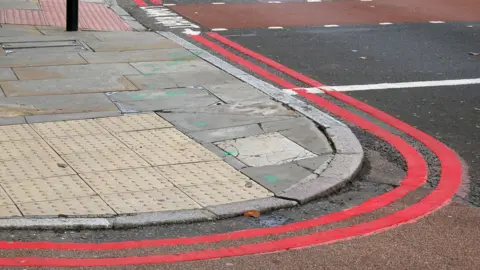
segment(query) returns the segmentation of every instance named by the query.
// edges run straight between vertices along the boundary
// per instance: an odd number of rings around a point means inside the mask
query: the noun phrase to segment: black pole
[[[66,7],[66,31],[78,31],[78,13],[79,1],[77,0],[67,0]]]

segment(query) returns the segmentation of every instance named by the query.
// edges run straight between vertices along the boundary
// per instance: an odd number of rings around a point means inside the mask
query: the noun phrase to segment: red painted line
[[[144,7],[149,5],[143,0],[133,0],[137,6]]]
[[[434,211],[449,201],[461,183],[461,165],[453,151],[433,138],[404,123],[401,128],[410,127],[420,139],[419,140],[430,148],[438,157],[442,166],[442,171],[438,187],[418,203],[394,213],[372,221],[344,228],[339,228],[313,234],[281,239],[281,240],[210,250],[204,250],[180,254],[159,255],[140,257],[112,258],[86,258],[82,259],[64,258],[38,258],[34,257],[16,258],[0,258],[0,265],[11,266],[107,266],[141,264],[150,264],[198,260],[263,253],[328,243],[332,242],[370,234],[408,222]],[[354,123],[366,129],[395,146],[403,146],[407,148],[396,148],[406,159],[408,168],[405,180],[399,188],[367,201],[363,204],[341,212],[330,214],[331,217],[349,211],[356,213],[364,210],[358,210],[366,205],[371,209],[376,209],[376,204],[381,204],[385,201],[394,197],[400,198],[423,183],[426,175],[426,165],[419,153],[399,137],[388,132],[362,118],[315,95],[299,89],[298,93],[320,106],[324,106],[334,114],[345,113],[342,117],[350,121],[359,121],[359,123]],[[233,61],[242,59],[238,64],[255,69],[261,68],[235,55],[202,37],[197,36],[193,38]],[[261,72],[268,76],[268,71],[265,70]],[[363,107],[366,111],[374,108]],[[328,216],[324,216],[313,220],[318,220]]]
[[[370,199],[359,205],[352,208],[313,219],[280,226],[272,228],[266,228],[252,229],[222,234],[209,235],[186,238],[164,239],[136,241],[101,243],[66,243],[44,242],[0,242],[0,248],[11,249],[42,249],[73,250],[113,250],[157,246],[187,245],[257,237],[288,232],[323,225],[340,221],[356,216],[370,212],[385,206],[399,199],[425,182],[427,171],[427,166],[421,155],[412,147],[401,138],[390,133],[368,121],[317,96],[314,94],[315,102],[322,107],[326,107],[333,112],[342,116],[349,121],[356,123],[360,123],[361,127],[371,132],[394,146],[404,156],[407,163],[407,174],[400,187],[374,198]],[[230,59],[287,88],[297,88],[297,86],[273,74],[203,38],[204,37],[196,36],[192,38],[199,39],[223,54],[226,54]]]
[[[152,4],[157,5],[162,5],[163,4],[163,0],[149,0]]]

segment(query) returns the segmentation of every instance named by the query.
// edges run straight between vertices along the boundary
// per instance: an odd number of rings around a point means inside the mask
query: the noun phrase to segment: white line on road
[[[278,29],[283,29],[283,27],[279,26],[271,26],[267,28],[271,30]]]
[[[210,30],[215,31],[226,31],[229,29],[223,28],[213,28]]]
[[[464,79],[450,80],[428,81],[407,82],[395,83],[368,84],[364,85],[355,85],[333,86],[323,86],[320,88],[329,91],[335,90],[336,91],[351,91],[374,90],[390,89],[407,88],[434,87],[439,86],[450,86],[463,85],[480,84],[480,78],[476,78],[474,79]],[[322,93],[323,91],[317,88],[313,87],[311,88],[305,88],[285,89],[283,90],[291,94],[295,92],[291,90],[297,90],[304,89],[310,93]]]

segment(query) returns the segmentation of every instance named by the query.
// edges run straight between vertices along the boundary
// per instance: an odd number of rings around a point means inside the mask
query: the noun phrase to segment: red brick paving
[[[50,26],[65,26],[65,14],[66,4],[65,0],[41,0],[40,2],[41,10],[9,9],[0,9],[0,23],[5,24],[20,24],[27,25]],[[131,30],[131,28],[114,12],[103,4],[80,2],[79,11],[79,28],[86,30],[125,31]]]
[[[318,26],[332,24],[372,24],[384,22],[390,22],[394,23],[403,22],[454,21],[461,22],[480,21],[480,1],[472,0],[458,0],[454,1],[448,0],[381,0],[377,1],[363,2],[357,1],[296,3],[268,4],[204,5],[200,4],[171,6],[172,10],[203,26],[210,28],[265,28],[271,26],[295,27],[304,26]]]

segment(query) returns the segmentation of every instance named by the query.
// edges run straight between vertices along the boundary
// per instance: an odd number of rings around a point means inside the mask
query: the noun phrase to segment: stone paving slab
[[[16,55],[4,56],[0,56],[0,68],[5,67],[27,67],[34,66],[57,65],[65,65],[84,64],[88,63],[77,53],[63,53],[61,54],[52,53],[48,54],[44,54],[22,55],[14,56]]]
[[[108,96],[123,112],[134,112],[151,111],[168,110],[178,108],[200,107],[209,106],[221,102],[217,98],[211,95],[207,91],[191,88],[177,88],[179,89],[157,90],[144,90],[132,92],[125,92],[109,93]]]
[[[8,68],[0,68],[0,81],[4,81],[17,80],[17,78],[13,72],[12,69]]]
[[[21,116],[40,115],[37,117],[31,117],[32,122],[37,122],[40,120],[33,120],[36,119],[46,118],[50,117],[60,119],[63,114],[76,113],[90,113],[95,112],[102,113],[119,112],[115,104],[108,99],[104,94],[96,93],[91,94],[60,95],[42,96],[8,97],[4,98],[0,98],[0,117],[12,117]],[[55,116],[50,114],[55,114]]]
[[[98,77],[105,78],[122,75],[133,75],[141,73],[127,63],[115,63],[111,64],[100,64],[78,65],[46,66],[32,67],[14,68],[13,70],[18,77],[19,80],[38,80],[47,79],[70,78],[80,78],[78,77],[87,78]],[[0,72],[0,81],[2,80]]]
[[[174,48],[178,48],[180,47],[176,44],[168,40],[164,39],[162,40],[158,40],[146,42],[139,42],[135,40],[121,41],[110,42],[94,41],[88,41],[86,42],[89,47],[96,52],[117,51],[121,51],[144,50],[163,49]]]
[[[197,57],[186,50],[182,48],[176,48],[174,49],[161,49],[143,50],[119,51],[111,52],[84,52],[79,54],[89,63],[114,63],[137,62],[145,62],[166,61],[189,60],[197,59]]]
[[[92,93],[116,91],[135,90],[137,89],[132,83],[122,76],[110,76],[108,77],[92,77],[87,79],[83,78],[48,79],[46,80],[31,80],[15,81],[1,82],[0,85],[7,97],[24,96],[39,96],[44,95],[67,94]]]

